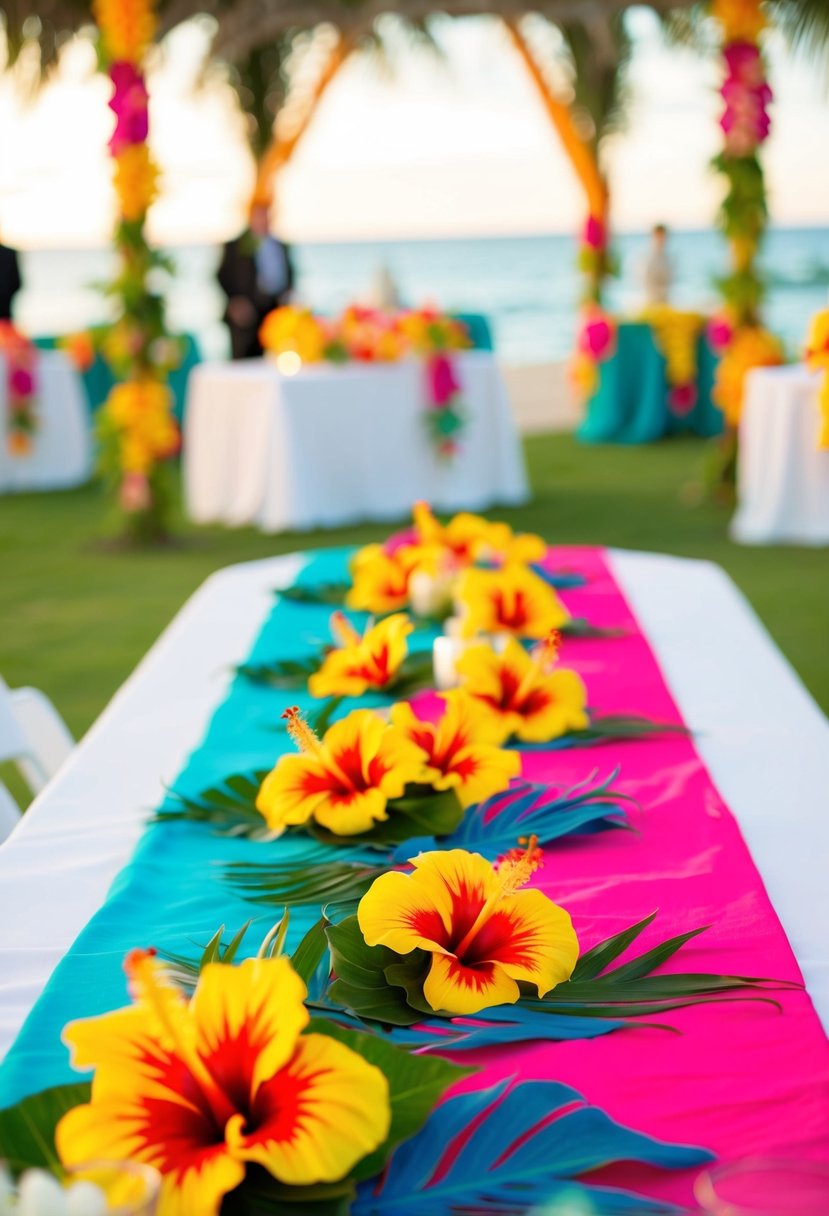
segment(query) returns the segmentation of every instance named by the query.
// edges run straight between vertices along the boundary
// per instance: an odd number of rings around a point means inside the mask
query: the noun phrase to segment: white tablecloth
[[[197,522],[223,522],[233,526],[256,524],[264,531],[300,530],[370,520],[395,520],[408,514],[414,502],[422,498],[444,512],[524,502],[528,496],[525,466],[504,383],[492,354],[470,351],[457,357],[467,419],[457,456],[448,462],[437,459],[425,429],[423,364],[415,359],[387,365],[309,366],[291,378],[280,374],[270,359],[202,365],[194,370],[189,381],[184,442],[185,497],[188,514]]]
[[[90,478],[92,470],[92,442],[88,408],[81,379],[63,353],[58,351],[40,351],[37,360],[37,412],[38,427],[32,452],[28,456],[14,457],[8,453],[5,442],[7,391],[5,359],[0,354],[0,492],[62,489],[82,484]]]
[[[738,508],[730,529],[734,539],[747,544],[786,542],[807,545],[829,545],[829,450],[817,450],[819,422],[818,393],[821,374],[809,371],[803,364],[789,367],[757,369],[749,375],[739,435]]]
[[[232,666],[244,659],[273,604],[273,588],[293,581],[301,559],[290,557],[232,567],[211,577],[191,599],[0,849],[0,1054],[2,1058],[58,961],[103,900],[116,873],[128,861],[150,808],[157,806],[202,736],[211,713],[226,693]],[[829,785],[829,724],[771,641],[748,605],[718,566],[646,553],[612,553],[614,574],[643,627],[686,721],[698,732],[696,742],[720,790],[735,815],[787,933],[824,1026],[829,1030],[829,829],[825,793]]]

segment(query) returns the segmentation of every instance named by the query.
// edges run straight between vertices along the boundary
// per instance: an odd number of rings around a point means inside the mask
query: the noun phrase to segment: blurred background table
[[[804,364],[785,367],[759,368],[749,374],[740,426],[737,488],[739,505],[731,526],[732,538],[747,545],[783,542],[811,545],[829,545],[829,450],[818,450],[817,442],[819,419],[818,393],[822,373],[812,372]]]
[[[578,438],[585,443],[645,444],[685,430],[705,437],[721,434],[723,424],[722,415],[711,399],[716,358],[703,334],[697,342],[697,399],[692,409],[684,414],[673,413],[669,407],[670,386],[666,373],[666,361],[655,342],[651,326],[643,322],[621,322],[617,328],[616,350],[610,358],[600,363],[600,384],[588,403],[585,418],[577,432]]]
[[[58,351],[42,351],[37,362],[37,397],[36,412],[38,427],[31,452],[24,456],[12,456],[7,451],[4,436],[0,436],[0,493],[62,489],[82,484],[88,480],[92,471],[92,444],[88,413],[81,380],[65,355]],[[7,405],[5,361],[0,355],[0,430],[4,431]]]
[[[526,469],[505,386],[494,356],[484,351],[468,351],[456,357],[466,424],[459,436],[459,452],[451,459],[439,458],[427,432],[424,366],[418,359],[389,364],[312,365],[293,376],[282,375],[270,359],[201,365],[191,375],[185,419],[184,470],[186,507],[190,517],[198,523],[255,524],[265,531],[326,527],[366,520],[394,520],[408,514],[414,501],[426,498],[438,511],[481,510],[496,504],[519,504],[529,498]]]

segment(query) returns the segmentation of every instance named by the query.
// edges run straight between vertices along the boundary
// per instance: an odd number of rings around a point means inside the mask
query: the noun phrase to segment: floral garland
[[[642,314],[642,319],[651,326],[655,344],[666,359],[666,372],[669,385],[668,405],[672,412],[678,416],[687,415],[693,408],[697,399],[697,341],[706,323],[701,314],[678,310],[666,304],[650,305]]]
[[[585,279],[585,302],[601,306],[602,284],[607,276],[616,273],[616,262],[610,250],[607,224],[603,218],[590,214],[585,222],[580,241],[578,256],[578,267]]]
[[[617,334],[617,325],[614,317],[597,304],[587,304],[582,312],[575,352],[570,361],[569,372],[571,383],[579,401],[587,402],[598,389],[600,373],[599,365],[612,357],[616,350]]]
[[[180,438],[172,410],[173,400],[165,379],[176,360],[166,333],[163,300],[150,289],[149,278],[154,269],[169,269],[166,261],[149,247],[144,232],[147,213],[158,192],[158,170],[148,149],[148,94],[142,66],[155,31],[154,0],[95,0],[93,9],[100,33],[100,58],[113,86],[109,105],[117,121],[108,146],[114,163],[114,181],[119,216],[115,237],[121,268],[109,291],[119,305],[119,317],[103,344],[103,351],[119,381],[103,406],[99,421],[102,470],[118,492],[120,506],[128,517],[129,530],[138,539],[154,539],[166,534],[168,502],[163,483],[163,463],[179,450]]]
[[[465,422],[461,399],[462,388],[457,375],[454,354],[470,346],[468,331],[463,323],[447,315],[428,308],[392,314],[352,305],[334,320],[320,317],[307,308],[283,306],[270,313],[265,319],[260,330],[260,339],[266,352],[275,356],[279,367],[289,374],[296,373],[304,363],[395,362],[413,354],[424,360],[427,403],[426,422],[431,443],[440,457],[450,458],[457,454]]]
[[[823,372],[819,394],[820,424],[817,443],[820,449],[829,449],[829,310],[822,310],[813,317],[808,336],[805,353],[806,363],[811,370]]]
[[[23,457],[30,454],[38,427],[36,411],[37,401],[37,386],[36,371],[37,349],[11,322],[1,321],[0,326],[0,354],[5,359],[7,404],[6,440],[8,453],[14,457]]]
[[[720,121],[724,137],[724,148],[713,163],[727,181],[727,191],[719,217],[720,226],[731,247],[733,271],[719,283],[725,302],[725,315],[721,330],[721,356],[712,397],[724,412],[728,426],[736,429],[742,409],[745,375],[751,367],[784,362],[781,345],[760,323],[763,283],[756,262],[768,217],[764,175],[758,152],[770,133],[769,107],[773,95],[767,81],[760,40],[765,24],[761,0],[713,0],[711,13],[722,29],[724,79],[720,90],[724,108]],[[733,452],[727,463],[733,467]]]

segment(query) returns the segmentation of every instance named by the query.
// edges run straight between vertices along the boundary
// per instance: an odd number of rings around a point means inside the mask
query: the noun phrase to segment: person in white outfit
[[[668,231],[664,223],[653,226],[650,245],[643,262],[642,275],[646,306],[668,304],[673,278],[673,268],[667,251]]]

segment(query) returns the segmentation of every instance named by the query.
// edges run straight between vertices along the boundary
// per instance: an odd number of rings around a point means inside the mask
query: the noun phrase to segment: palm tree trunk
[[[257,175],[256,198],[270,199],[274,176],[289,162],[301,140],[311,124],[320,102],[327,89],[354,48],[353,42],[345,35],[340,33],[313,91],[307,108],[298,126],[287,139],[278,139],[275,130],[269,145],[260,159]]]

